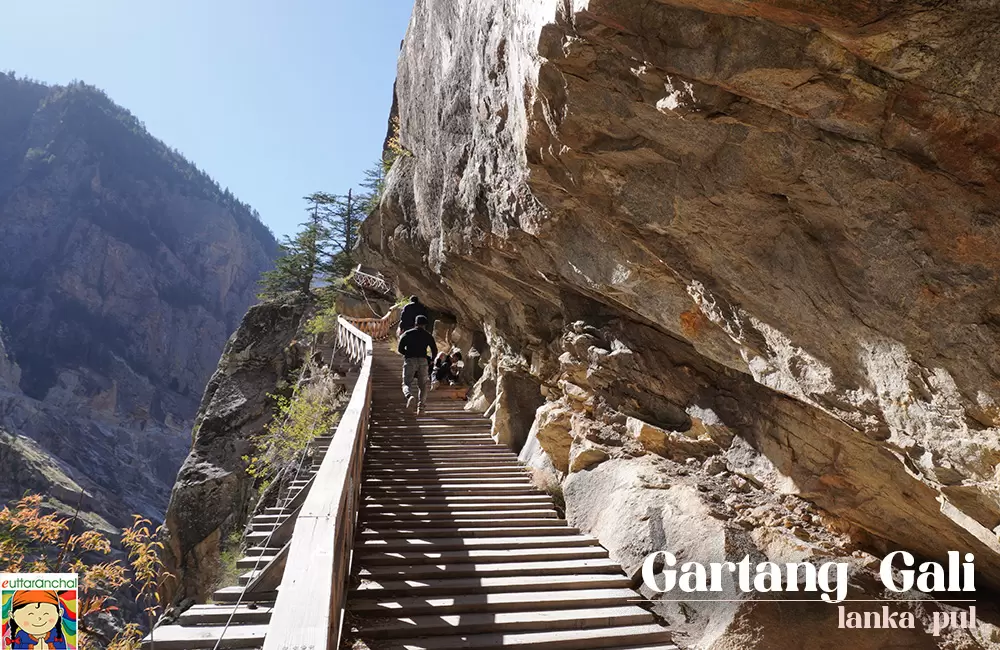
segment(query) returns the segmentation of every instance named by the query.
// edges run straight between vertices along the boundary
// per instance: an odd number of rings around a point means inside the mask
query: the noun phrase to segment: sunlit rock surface
[[[503,372],[529,372],[546,399],[531,427],[521,458],[563,484],[569,513],[589,508],[586,495],[618,489],[603,467],[647,463],[650,457],[681,465],[697,481],[723,474],[730,492],[749,490],[771,504],[798,498],[856,532],[850,541],[826,553],[873,553],[901,547],[935,559],[954,549],[974,552],[981,581],[1000,586],[1000,345],[998,132],[1000,17],[989,3],[676,0],[600,0],[437,3],[418,0],[400,60],[396,100],[406,154],[395,163],[380,212],[364,226],[367,261],[489,340],[493,357],[473,402],[493,409],[494,422],[520,421],[524,413],[502,415]],[[579,519],[621,558],[634,536],[612,532],[633,522],[628,510],[609,506],[615,525]],[[705,646],[718,642],[719,616],[690,637]],[[703,520],[688,498],[675,508]],[[677,539],[690,555],[711,550]],[[761,647],[742,637],[721,647]],[[647,498],[653,509],[667,509],[658,492]],[[766,555],[773,544],[755,540],[753,547]],[[728,505],[719,511],[723,521],[737,516]],[[516,440],[505,424],[498,437]],[[754,643],[780,642],[764,633]],[[596,482],[585,494],[573,486]]]

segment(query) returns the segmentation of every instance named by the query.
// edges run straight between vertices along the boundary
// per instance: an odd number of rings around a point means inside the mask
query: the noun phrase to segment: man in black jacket
[[[403,309],[400,316],[399,334],[401,335],[411,329],[415,326],[417,317],[421,315],[427,317],[427,311],[424,305],[420,302],[418,297],[415,295],[410,297],[410,301]]]
[[[399,341],[397,351],[404,356],[403,373],[403,394],[407,401],[406,406],[407,410],[413,410],[415,404],[417,414],[423,412],[428,385],[428,363],[427,350],[431,349],[431,358],[436,357],[437,353],[436,343],[433,337],[427,330],[428,318],[422,314],[415,317],[415,326],[404,333]],[[417,383],[417,397],[413,395],[410,386],[415,378]]]

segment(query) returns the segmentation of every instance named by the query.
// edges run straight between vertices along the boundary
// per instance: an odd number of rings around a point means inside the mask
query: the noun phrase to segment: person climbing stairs
[[[496,445],[490,434],[490,420],[464,410],[464,402],[444,399],[429,401],[422,417],[408,414],[398,390],[398,359],[375,351],[372,414],[352,572],[355,584],[348,597],[346,636],[356,643],[348,647],[378,650],[432,650],[509,647],[586,649],[593,648],[672,648],[669,632],[643,607],[627,576],[596,539],[568,526],[548,495],[535,488],[514,453]]]

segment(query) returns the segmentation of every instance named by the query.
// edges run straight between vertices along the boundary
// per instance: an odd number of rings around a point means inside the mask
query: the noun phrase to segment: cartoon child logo
[[[3,617],[4,623],[3,650],[71,650],[76,648],[75,591],[59,593],[53,590],[19,590],[3,593]]]

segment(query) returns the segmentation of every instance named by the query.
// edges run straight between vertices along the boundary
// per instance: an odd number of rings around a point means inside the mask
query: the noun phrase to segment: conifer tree
[[[325,259],[329,245],[330,235],[323,207],[328,195],[317,193],[304,198],[309,202],[309,218],[302,226],[302,230],[293,238],[286,236],[280,246],[281,256],[276,260],[274,269],[263,274],[260,282],[261,290],[258,298],[267,299],[289,292],[296,292],[312,297],[314,283],[318,276],[329,271]]]
[[[366,215],[364,209],[366,205],[364,198],[358,195],[351,189],[346,196],[335,196],[333,202],[328,206],[327,217],[327,225],[329,229],[331,246],[330,259],[330,274],[336,277],[346,277],[355,266],[355,260],[354,249],[357,243],[360,225]]]
[[[360,185],[367,190],[362,197],[364,205],[363,210],[366,216],[370,216],[378,207],[382,197],[385,187],[385,182],[386,176],[390,167],[387,163],[389,158],[388,154],[383,160],[375,163],[372,167],[365,171],[365,179]]]

